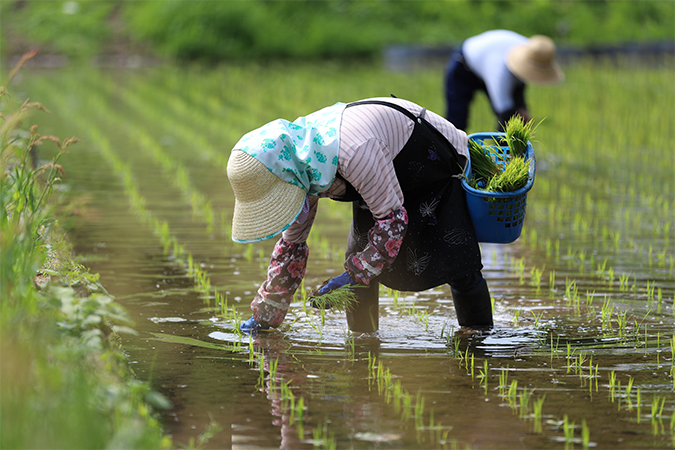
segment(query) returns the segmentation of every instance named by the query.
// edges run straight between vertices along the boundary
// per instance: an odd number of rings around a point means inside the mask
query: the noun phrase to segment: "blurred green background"
[[[38,47],[42,55],[58,54],[74,59],[102,55],[129,54],[210,62],[256,58],[378,58],[386,46],[400,44],[454,46],[469,36],[494,28],[510,29],[525,35],[544,34],[554,38],[559,45],[580,48],[592,46],[642,42],[673,42],[675,38],[675,3],[671,0],[596,0],[592,1],[516,0],[489,1],[479,0],[417,0],[403,1],[381,0],[297,0],[289,1],[237,0],[169,0],[157,1],[91,0],[69,1],[5,0],[0,1],[1,51],[4,58]]]

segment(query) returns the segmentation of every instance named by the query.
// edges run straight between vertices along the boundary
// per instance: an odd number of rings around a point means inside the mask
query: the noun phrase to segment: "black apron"
[[[405,291],[420,291],[433,288],[482,269],[480,250],[466,204],[465,192],[461,185],[461,175],[463,171],[463,158],[443,135],[424,119],[425,109],[418,117],[396,104],[374,100],[349,103],[347,108],[364,104],[380,104],[397,109],[415,122],[413,133],[406,144],[393,161],[396,174],[404,196],[404,205],[410,221],[399,254],[393,263],[375,279],[391,289]],[[338,200],[353,202],[353,219],[346,256],[360,251],[368,244],[368,232],[376,223],[366,204],[353,186],[347,182],[347,194]]]

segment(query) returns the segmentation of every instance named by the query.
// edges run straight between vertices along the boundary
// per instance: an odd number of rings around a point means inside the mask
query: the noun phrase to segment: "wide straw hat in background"
[[[242,151],[235,150],[231,153],[227,168],[227,175],[235,195],[235,202],[232,229],[232,240],[239,242],[252,242],[270,238],[280,233],[296,219],[303,206],[306,193],[302,188],[281,180],[259,161]]]
[[[556,48],[554,43],[550,38],[540,35],[535,35],[530,38],[527,43],[515,47],[509,52],[506,62],[508,69],[521,80],[526,83],[539,84],[554,84],[564,80],[564,74],[560,67],[555,60],[556,56]]]

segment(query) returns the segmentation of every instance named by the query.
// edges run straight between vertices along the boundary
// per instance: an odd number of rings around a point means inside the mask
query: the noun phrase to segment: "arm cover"
[[[284,319],[294,294],[304,277],[309,250],[307,243],[290,243],[280,238],[274,248],[268,268],[267,277],[259,289],[251,304],[254,318],[261,324],[276,327],[280,325]]]
[[[396,260],[407,228],[408,218],[405,208],[401,207],[391,213],[383,219],[377,220],[368,233],[368,242],[363,250],[349,255],[344,264],[346,270],[354,280],[363,285],[369,285],[370,281]]]

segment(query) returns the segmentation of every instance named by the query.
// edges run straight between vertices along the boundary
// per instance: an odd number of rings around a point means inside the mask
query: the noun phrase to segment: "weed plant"
[[[119,332],[130,332],[128,317],[122,307],[114,302],[94,275],[89,274],[69,257],[72,250],[63,239],[51,198],[54,187],[65,173],[59,163],[69,146],[77,142],[76,138],[62,140],[54,136],[41,135],[35,125],[25,130],[25,123],[33,110],[47,111],[38,103],[26,101],[17,104],[8,91],[9,82],[34,54],[26,54],[0,88],[0,311],[0,352],[2,356],[0,394],[0,448],[102,448],[112,446],[130,448],[170,447],[172,441],[163,438],[159,423],[152,413],[151,402],[155,408],[169,408],[168,400],[151,390],[148,384],[134,379],[125,364],[125,356],[119,348]],[[57,150],[50,163],[41,165],[35,158],[34,149],[47,142],[55,143]]]

